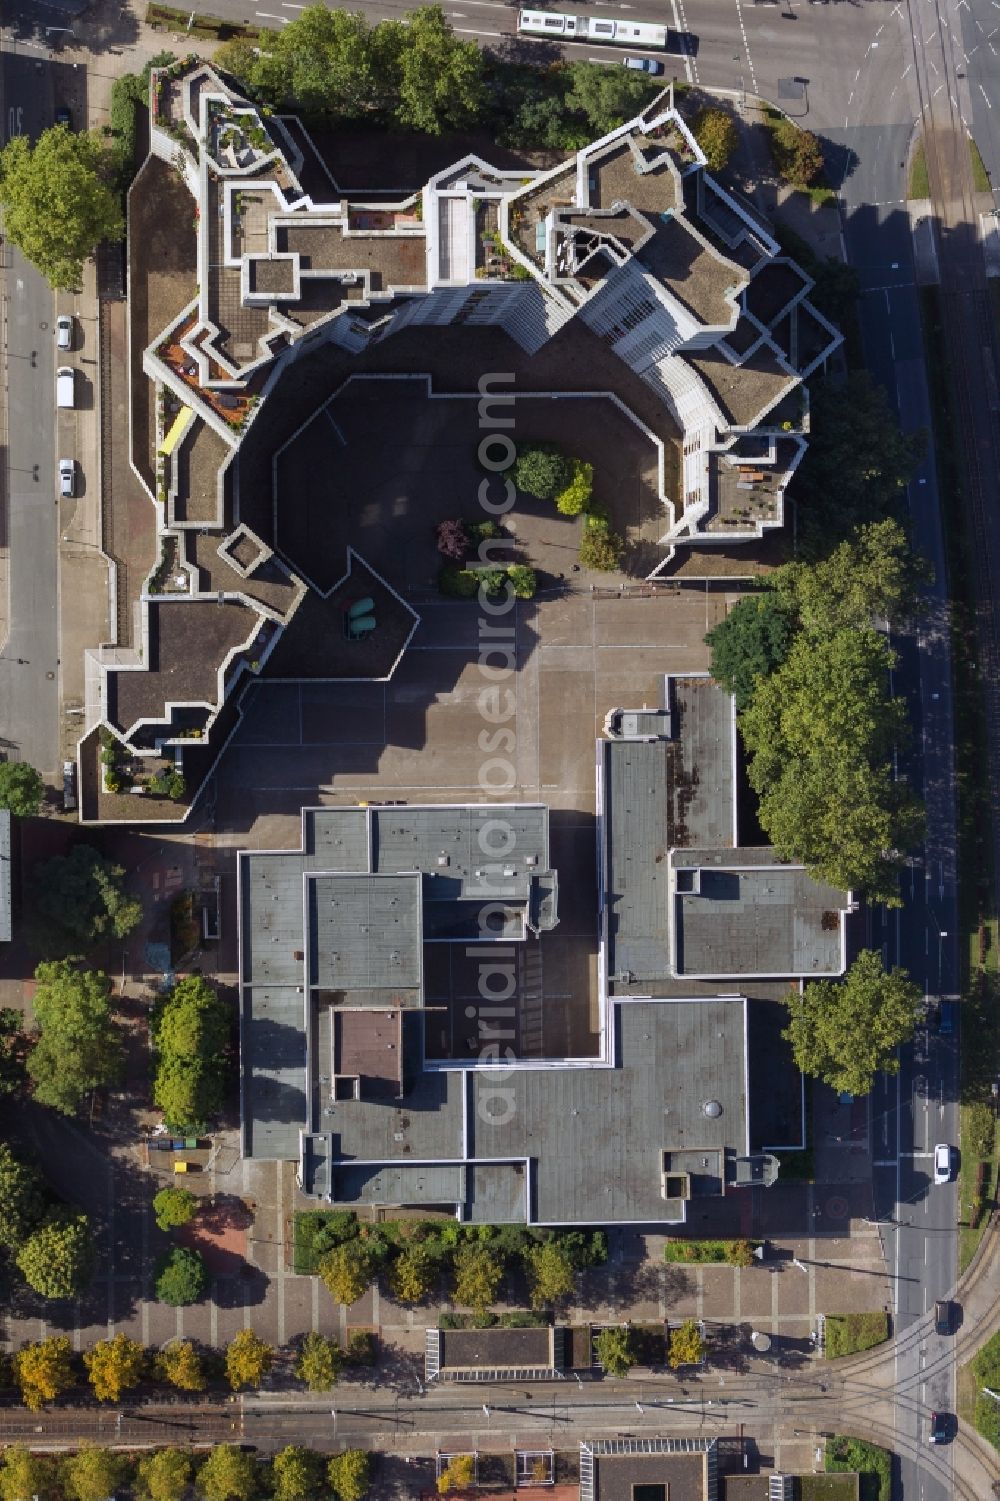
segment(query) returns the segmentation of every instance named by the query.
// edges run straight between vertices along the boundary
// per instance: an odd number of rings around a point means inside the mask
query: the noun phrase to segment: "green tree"
[[[18,1094],[24,1088],[27,1081],[25,1054],[27,1044],[24,1032],[24,1017],[20,1011],[9,1007],[0,1007],[0,1097]],[[0,1222],[2,1222],[2,1205],[0,1205]]]
[[[579,515],[586,509],[591,499],[593,487],[593,465],[574,458],[571,462],[572,476],[568,484],[556,497],[556,507],[560,514],[571,516]]]
[[[118,1402],[123,1391],[139,1386],[146,1372],[146,1353],[142,1345],[120,1333],[114,1337],[98,1342],[82,1356],[97,1401]]]
[[[212,58],[212,67],[228,73],[244,84],[250,84],[256,68],[258,53],[258,48],[250,41],[237,35],[222,43],[216,50]]]
[[[7,236],[56,289],[68,290],[79,287],[84,263],[102,240],[119,238],[124,228],[118,199],[111,182],[113,167],[97,136],[60,126],[44,131],[33,146],[27,135],[13,136],[0,153],[0,195]]]
[[[749,704],[757,678],[767,676],[785,660],[793,638],[796,619],[794,607],[774,589],[768,588],[742,597],[723,619],[704,638],[711,651],[711,673],[716,682],[734,696],[737,709],[742,710]]]
[[[197,1197],[187,1189],[169,1186],[162,1189],[153,1197],[153,1208],[155,1221],[159,1229],[168,1232],[173,1229],[185,1225],[196,1215],[199,1205]]]
[[[208,1275],[202,1255],[196,1249],[175,1245],[165,1252],[157,1261],[154,1273],[154,1283],[156,1296],[161,1302],[174,1307],[186,1306],[196,1302],[203,1296],[208,1282]]]
[[[710,171],[719,172],[725,168],[739,144],[739,136],[735,121],[729,112],[722,109],[706,107],[700,111],[694,122],[693,134],[706,159],[706,164]]]
[[[27,1345],[13,1355],[14,1375],[25,1406],[30,1410],[38,1410],[47,1402],[53,1401],[76,1384],[76,1376],[73,1369],[71,1343],[67,1336],[55,1336]]]
[[[322,1457],[312,1450],[296,1446],[289,1446],[274,1455],[272,1469],[275,1501],[310,1501],[321,1493],[324,1467]]]
[[[658,90],[660,85],[639,74],[620,67],[616,68],[584,61],[576,61],[568,64],[571,83],[566,98],[566,109],[581,116],[593,138],[602,135],[633,119],[643,106]]]
[[[157,1354],[155,1363],[157,1375],[179,1391],[202,1392],[207,1386],[207,1379],[199,1353],[191,1341],[173,1340]]]
[[[200,976],[191,976],[181,981],[155,1010],[152,1019],[152,1035],[155,1052],[154,1099],[172,1129],[195,1133],[222,1109],[227,1078],[230,1030],[230,1011],[211,986]]]
[[[387,33],[388,46],[396,53],[398,72],[395,112],[396,123],[401,127],[436,135],[447,129],[468,129],[478,121],[484,106],[483,53],[476,43],[457,38],[439,4],[425,4],[410,13],[405,29],[383,21],[378,29],[379,39]]]
[[[687,1319],[678,1328],[670,1330],[669,1337],[668,1363],[673,1371],[686,1364],[696,1364],[701,1361],[704,1351],[704,1345],[697,1322],[693,1319]]]
[[[258,1388],[271,1368],[275,1353],[272,1347],[263,1340],[250,1328],[245,1328],[237,1333],[226,1349],[226,1374],[233,1391],[243,1388]]]
[[[624,539],[605,525],[592,525],[585,523],[579,546],[578,555],[581,566],[598,571],[609,572],[616,571],[621,565],[625,549]]]
[[[797,187],[806,187],[818,181],[824,170],[824,159],[821,143],[813,133],[800,128],[787,118],[781,117],[775,122],[772,113],[771,136],[772,154],[779,173],[785,180]]]
[[[925,445],[922,435],[903,435],[884,392],[866,372],[853,372],[844,383],[816,382],[810,386],[811,401],[809,447],[795,475],[793,491],[797,501],[799,555],[808,559],[825,558],[836,543],[851,536],[860,525],[890,517],[901,519],[905,512],[905,489],[913,476]]]
[[[321,1258],[318,1269],[321,1278],[335,1301],[347,1305],[353,1304],[363,1295],[374,1279],[378,1269],[378,1259],[371,1245],[360,1238],[345,1242],[335,1247]]]
[[[487,1309],[496,1299],[505,1271],[504,1259],[498,1251],[486,1243],[470,1241],[459,1245],[454,1256],[453,1265],[455,1301],[478,1311]]]
[[[336,1384],[343,1361],[342,1352],[334,1340],[313,1330],[303,1339],[295,1366],[295,1375],[312,1391],[327,1391]]]
[[[401,1251],[394,1261],[390,1276],[390,1282],[393,1295],[400,1301],[406,1303],[419,1303],[426,1299],[436,1286],[440,1272],[440,1260],[427,1244],[411,1241]]]
[[[244,55],[236,60],[249,71],[244,75],[260,94],[275,104],[287,103],[307,113],[335,115],[339,118],[361,118],[370,112],[383,87],[375,75],[370,29],[362,13],[329,9],[319,4],[310,6],[281,30],[262,33],[258,43],[259,54],[251,63]]]
[[[39,1226],[29,1237],[16,1256],[17,1267],[31,1287],[42,1296],[51,1299],[69,1298],[78,1295],[90,1280],[94,1259],[94,1244],[87,1216],[66,1206],[51,1209]]]
[[[786,999],[791,1019],[783,1035],[790,1041],[795,1061],[802,1072],[823,1080],[837,1090],[863,1097],[871,1092],[877,1072],[896,1073],[900,1065],[894,1050],[912,1038],[923,993],[902,968],[885,972],[879,951],[861,950],[842,981],[814,981],[806,984],[801,995],[793,991]]]
[[[537,590],[537,576],[535,570],[525,564],[510,564],[507,569],[507,574],[514,596],[519,599],[528,600],[533,598]]]
[[[918,607],[918,591],[929,575],[925,563],[912,552],[906,532],[896,519],[888,518],[861,527],[852,537],[836,546],[828,556],[813,563],[790,562],[777,571],[773,580],[780,595],[797,614],[800,628],[816,636],[872,625],[877,620],[899,621],[910,616]]]
[[[371,1483],[371,1462],[369,1453],[356,1449],[348,1449],[330,1459],[327,1468],[328,1479],[338,1501],[362,1501],[367,1494]]]
[[[29,817],[38,814],[44,794],[45,783],[39,773],[27,762],[0,762],[0,808],[7,809],[13,814],[22,817]]]
[[[136,1468],[135,1493],[146,1501],[183,1501],[190,1483],[192,1470],[191,1456],[183,1450],[176,1448],[163,1448],[140,1458]]]
[[[74,845],[67,856],[50,859],[37,868],[32,885],[31,901],[33,916],[29,936],[34,946],[52,959],[83,954],[105,939],[126,937],[138,924],[142,916],[141,903],[127,894],[123,868],[107,861],[90,845]]]
[[[863,890],[876,901],[897,902],[898,873],[905,849],[920,835],[921,811],[905,781],[893,778],[891,758],[894,745],[903,741],[906,724],[904,703],[890,696],[889,669],[895,659],[884,638],[868,626],[815,639],[800,631],[784,663],[766,678],[758,678],[752,702],[740,717],[741,732],[750,756],[749,781],[759,796],[759,820],[782,859],[803,861],[815,875],[845,889]]]
[[[33,1005],[40,1036],[28,1059],[27,1071],[34,1084],[34,1099],[66,1115],[76,1114],[85,1099],[95,1090],[110,1085],[120,1077],[123,1065],[123,1049],[119,1030],[111,1015],[110,984],[104,972],[81,970],[65,959],[40,964],[34,973],[37,983]]]
[[[636,1362],[635,1343],[631,1328],[622,1325],[600,1329],[595,1341],[597,1359],[607,1374],[614,1377],[625,1377]]]
[[[105,1501],[124,1485],[129,1469],[127,1458],[106,1448],[87,1445],[79,1449],[77,1453],[65,1459],[62,1464],[62,1487],[68,1501]]]
[[[212,1450],[198,1472],[196,1479],[196,1488],[206,1501],[250,1501],[257,1489],[257,1471],[253,1456],[233,1445],[217,1445]]]
[[[37,1169],[18,1160],[6,1143],[0,1143],[0,1246],[14,1251],[23,1244],[44,1215],[46,1201],[43,1181]]]
[[[575,1274],[571,1256],[557,1238],[550,1238],[532,1247],[528,1254],[528,1269],[531,1286],[531,1307],[538,1309],[545,1308],[573,1293],[575,1286]]]
[[[52,1460],[45,1456],[33,1454],[26,1448],[19,1446],[11,1446],[4,1449],[0,1469],[0,1501],[48,1501],[53,1496],[55,1485]]]
[[[550,444],[531,444],[520,447],[513,469],[513,480],[518,490],[542,500],[551,500],[567,487],[573,475],[571,461]]]

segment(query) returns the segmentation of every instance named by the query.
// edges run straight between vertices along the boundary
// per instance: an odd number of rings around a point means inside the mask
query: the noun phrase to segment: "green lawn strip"
[[[975,191],[986,193],[991,192],[991,183],[988,175],[978,146],[973,138],[969,136],[969,148]]]
[[[975,1428],[983,1438],[1000,1451],[1000,1402],[986,1393],[982,1388],[990,1388],[993,1392],[1000,1393],[1000,1333],[993,1336],[976,1355],[970,1367],[975,1385],[973,1419]]]
[[[825,1320],[825,1357],[831,1359],[863,1351],[888,1340],[890,1331],[888,1315],[883,1311],[827,1316]]]
[[[847,1436],[835,1435],[827,1441],[825,1456],[825,1468],[827,1472],[858,1472],[861,1477],[860,1496],[862,1501],[891,1501],[892,1482],[891,1477],[891,1454],[878,1446]]]
[[[798,1477],[798,1493],[799,1501],[854,1501],[855,1490],[852,1477],[846,1474],[808,1474]]]
[[[157,30],[164,27],[183,33],[187,37],[212,37],[224,40],[239,36],[255,42],[260,36],[261,27],[209,15],[195,15],[192,22],[190,10],[172,7],[151,0],[146,9],[146,23]]]
[[[664,1245],[664,1261],[672,1263],[699,1264],[720,1264],[741,1265],[741,1261],[733,1258],[741,1255],[732,1248],[749,1247],[750,1252],[763,1243],[759,1241],[725,1240],[671,1240]]]
[[[929,184],[925,146],[922,137],[917,146],[911,160],[908,190],[907,195],[909,199],[929,199]]]
[[[961,1070],[959,1143],[962,1149],[959,1177],[959,1271],[964,1271],[974,1255],[988,1221],[988,1194],[977,1194],[980,1162],[985,1162],[987,1183],[994,1186],[999,1162],[995,1131],[988,1153],[966,1148],[983,1136],[980,1123],[1000,1054],[1000,1013],[997,1002],[998,937],[992,861],[991,808],[986,769],[988,745],[978,668],[972,550],[975,543],[966,523],[968,513],[962,502],[961,470],[954,444],[949,399],[949,376],[937,288],[921,288],[920,297],[931,406],[941,417],[934,428],[939,488],[954,524],[945,527],[951,601],[951,638],[954,685],[956,766],[959,804],[959,985],[964,998],[961,1022]],[[1000,289],[991,289],[995,309],[1000,311]]]

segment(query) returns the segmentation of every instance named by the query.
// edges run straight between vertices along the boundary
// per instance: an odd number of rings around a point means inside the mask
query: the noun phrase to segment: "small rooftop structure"
[[[706,675],[664,678],[663,704],[651,710],[616,710],[607,718],[612,737],[602,743],[604,814],[604,873],[609,984],[616,993],[656,995],[675,980],[736,980],[838,976],[846,968],[846,916],[853,906],[851,894],[814,879],[803,867],[782,862],[770,847],[737,847],[736,730],[733,699]]]
[[[428,1328],[425,1335],[425,1376],[428,1381],[473,1382],[556,1380],[562,1378],[564,1367],[564,1328],[552,1325],[534,1328],[504,1328],[449,1330]]]

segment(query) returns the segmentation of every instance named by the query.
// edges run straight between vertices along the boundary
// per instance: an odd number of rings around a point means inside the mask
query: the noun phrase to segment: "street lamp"
[[[793,1257],[792,1261],[792,1265],[805,1273],[808,1273],[808,1269],[804,1263],[797,1257]]]

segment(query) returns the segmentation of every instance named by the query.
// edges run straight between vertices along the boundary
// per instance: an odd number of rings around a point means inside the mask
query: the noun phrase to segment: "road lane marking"
[[[979,84],[980,88],[988,107],[992,110],[992,104],[981,82]]]
[[[505,33],[501,33],[481,30],[477,28],[452,28],[457,32],[494,38],[501,38]]]

